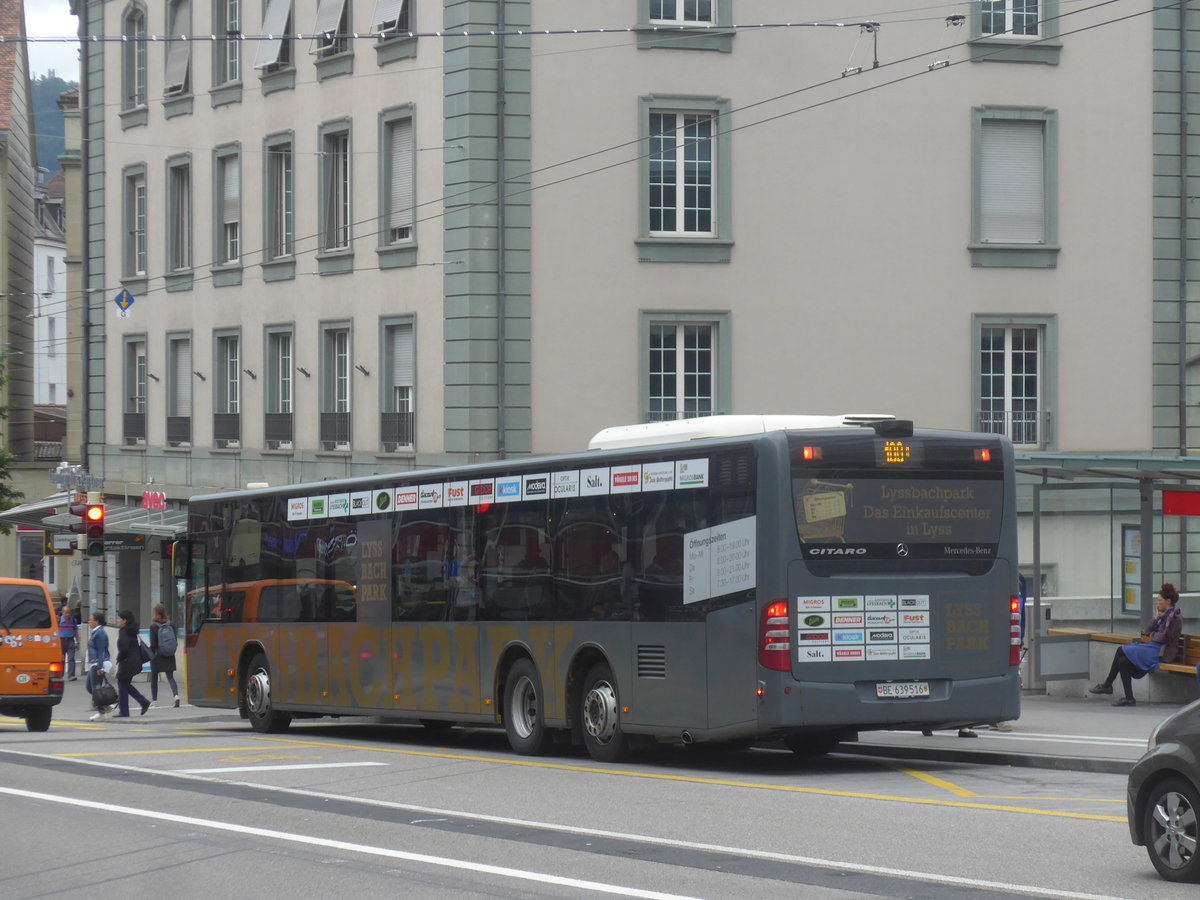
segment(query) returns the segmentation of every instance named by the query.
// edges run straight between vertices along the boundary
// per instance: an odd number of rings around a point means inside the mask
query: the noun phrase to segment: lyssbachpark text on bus
[[[948,728],[1013,719],[1019,715],[1016,525],[1012,445],[1001,435],[915,429],[910,421],[864,416],[717,417],[606,429],[581,453],[198,496],[190,502],[187,539],[176,545],[176,568],[186,600],[189,701],[196,706],[238,708],[256,730],[275,732],[301,717],[367,715],[422,722],[429,727],[499,725],[518,753],[542,754],[557,741],[582,744],[597,761],[618,761],[640,742],[748,742],[781,739],[798,754],[822,753],[864,729]]]

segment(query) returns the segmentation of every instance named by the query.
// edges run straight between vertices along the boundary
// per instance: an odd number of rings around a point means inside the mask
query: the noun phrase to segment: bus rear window
[[[52,625],[49,605],[43,592],[26,586],[0,585],[0,628],[20,630],[27,629],[50,629]]]
[[[1004,497],[1002,449],[998,441],[911,438],[901,442],[887,441],[869,434],[815,445],[796,437],[792,447],[792,484],[795,519],[803,557],[816,575],[852,570],[867,571],[936,570],[980,573],[988,570],[996,556],[1002,526]]]

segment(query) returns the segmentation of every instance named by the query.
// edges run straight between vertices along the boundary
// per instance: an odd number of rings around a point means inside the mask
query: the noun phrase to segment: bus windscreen
[[[1002,449],[999,441],[926,438],[885,439],[869,433],[813,443],[811,438],[795,437],[791,443],[791,467],[794,513],[803,556],[814,575],[851,571],[965,571],[976,575],[988,570],[995,559],[1003,521],[1004,495]]]

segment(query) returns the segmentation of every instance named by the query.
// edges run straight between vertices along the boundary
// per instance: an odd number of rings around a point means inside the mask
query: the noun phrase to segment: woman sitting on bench
[[[1135,706],[1137,701],[1133,697],[1131,679],[1143,677],[1146,673],[1157,669],[1160,663],[1170,663],[1176,658],[1182,627],[1182,615],[1177,606],[1179,597],[1178,592],[1172,584],[1164,582],[1156,599],[1157,616],[1149,628],[1141,633],[1147,638],[1144,642],[1134,643],[1117,648],[1106,680],[1088,689],[1091,694],[1113,694],[1113,681],[1120,674],[1125,696],[1115,702],[1113,706]]]

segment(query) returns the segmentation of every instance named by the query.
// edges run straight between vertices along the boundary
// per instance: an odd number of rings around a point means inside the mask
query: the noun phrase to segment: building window
[[[347,52],[350,48],[349,4],[344,0],[319,0],[311,52],[321,58],[329,57]]]
[[[350,247],[351,206],[350,201],[351,179],[350,133],[348,127],[324,131],[321,137],[320,177],[321,181],[321,209],[320,246],[323,251],[344,250]]]
[[[191,224],[192,220],[191,181],[190,162],[169,162],[167,172],[167,240],[168,244],[167,269],[173,272],[192,268],[192,255]]]
[[[217,209],[217,232],[215,236],[217,249],[217,264],[226,265],[238,262],[240,258],[240,195],[241,191],[240,158],[236,151],[217,151],[215,179],[215,201]]]
[[[721,411],[722,397],[728,396],[730,388],[728,381],[728,314],[657,312],[642,312],[641,330],[642,356],[641,376],[643,417],[645,421],[661,421],[716,414]]]
[[[1036,37],[1039,33],[1038,0],[984,0],[980,3],[981,33],[989,36],[1002,35],[1010,35],[1016,37]]]
[[[649,0],[649,17],[651,22],[685,25],[705,25],[716,24],[715,16],[717,0]]]
[[[1059,62],[1062,46],[1059,40],[1059,7],[1061,0],[983,0],[970,8],[970,54],[972,61],[1055,64]]]
[[[57,354],[57,347],[58,341],[57,328],[58,322],[57,317],[50,315],[46,321],[47,328],[46,351],[47,357],[55,357]]]
[[[383,192],[384,214],[383,243],[392,244],[412,241],[414,235],[415,151],[413,120],[409,115],[401,118],[385,119],[382,123],[383,150],[381,154],[382,174],[381,181],[386,187]]]
[[[146,29],[146,18],[144,10],[134,7],[127,12],[122,25],[122,90],[123,98],[122,109],[129,110],[145,106],[147,102]]]
[[[263,17],[262,32],[265,37],[258,42],[254,66],[265,74],[292,66],[292,40],[283,36],[292,33],[292,0],[268,0]]]
[[[1017,318],[1000,316],[977,316],[975,326],[977,338],[977,370],[978,400],[976,428],[981,431],[1007,435],[1015,444],[1028,447],[1045,448],[1050,441],[1052,383],[1054,338],[1054,321],[1052,317]]]
[[[293,336],[291,331],[274,329],[267,332],[266,338],[265,407],[265,441],[268,449],[291,450],[293,445]]]
[[[372,30],[378,34],[381,41],[404,35],[411,30],[411,0],[376,0],[375,9],[372,19]]]
[[[228,449],[240,447],[240,336],[236,334],[221,334],[216,337],[214,376],[214,409],[213,434],[215,446]]]
[[[974,266],[1054,267],[1057,259],[1057,113],[1041,108],[977,107],[973,115],[973,203],[971,253]]]
[[[651,235],[670,235],[709,236],[713,234],[714,223],[713,136],[715,116],[704,113],[653,112],[650,117],[649,210]]]
[[[168,367],[167,446],[190,446],[192,439],[191,419],[192,415],[192,350],[190,337],[168,337]]]
[[[167,50],[164,90],[164,97],[187,94],[191,92],[190,79],[191,33],[191,0],[170,0],[167,9],[168,18],[167,27],[168,33],[171,37]]]
[[[667,109],[668,98],[642,98],[647,154],[641,159],[641,237],[638,242],[642,261],[667,261],[728,262],[730,255],[728,202],[729,168],[729,142],[721,126],[728,102],[689,100],[690,109]]]
[[[240,81],[240,43],[241,39],[240,16],[241,0],[215,0],[214,4],[215,30],[213,80],[217,85]]]
[[[324,326],[321,335],[321,393],[320,438],[322,450],[350,450],[351,380],[351,352],[349,327],[344,326]]]
[[[147,273],[147,198],[145,172],[141,166],[126,171],[124,186],[124,256],[123,274],[125,278],[138,277],[145,277]]]
[[[381,385],[385,393],[381,400],[381,448],[386,454],[412,448],[414,442],[413,432],[414,420],[414,338],[412,321],[384,325],[381,369],[386,373]]]
[[[294,247],[294,184],[292,144],[290,140],[268,142],[265,155],[265,222],[266,258],[273,259],[292,256]]]
[[[127,338],[125,342],[124,367],[123,437],[126,445],[145,444],[146,434],[147,364],[145,337],[138,338]]]

